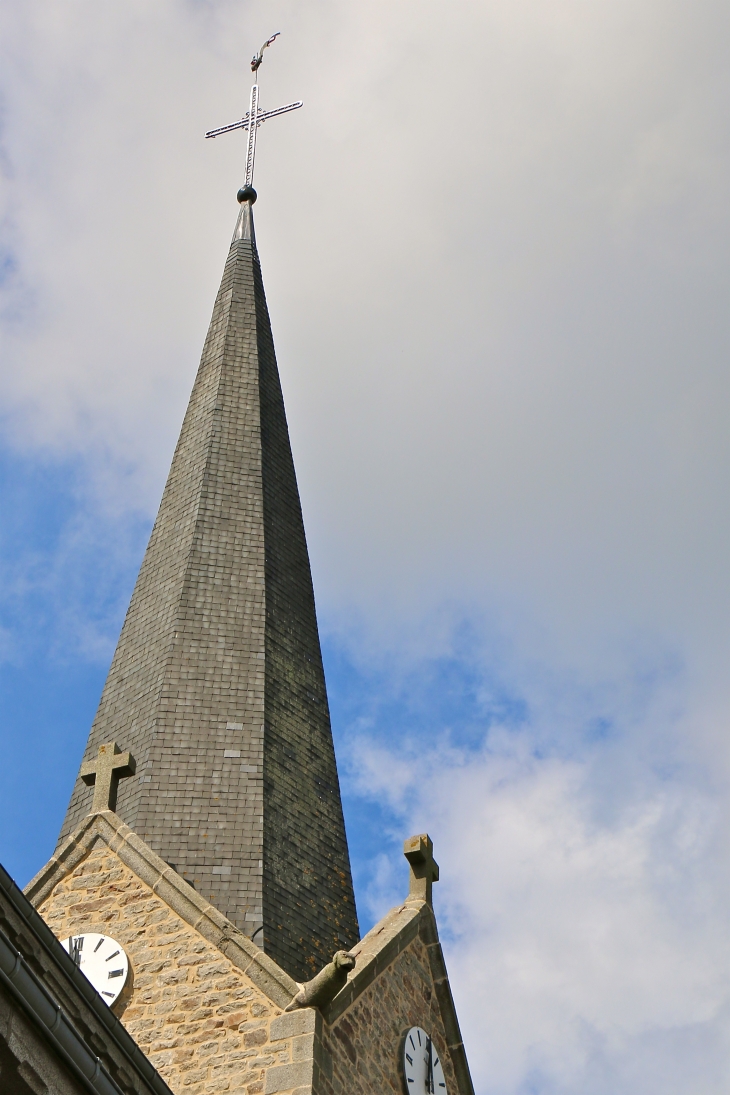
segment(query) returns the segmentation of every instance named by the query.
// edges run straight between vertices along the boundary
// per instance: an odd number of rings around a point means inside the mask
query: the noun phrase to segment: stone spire
[[[197,375],[161,503],[87,745],[82,772],[88,772],[101,744],[113,742],[136,758],[136,774],[118,783],[116,812],[154,850],[299,982],[311,977],[338,949],[351,947],[359,937],[305,535],[271,330],[253,231],[252,194],[241,192],[242,204]],[[60,837],[65,839],[92,807],[93,789],[77,779]]]

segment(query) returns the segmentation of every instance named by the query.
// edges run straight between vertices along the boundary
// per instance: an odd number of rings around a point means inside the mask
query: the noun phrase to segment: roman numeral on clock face
[[[413,1027],[406,1033],[401,1050],[401,1064],[405,1090],[408,1095],[448,1095],[441,1057],[430,1033],[419,1027]]]
[[[125,985],[129,968],[129,962],[122,945],[110,937],[95,933],[85,933],[63,941],[62,945],[80,971],[89,981],[106,1002],[111,1005],[117,1000]]]

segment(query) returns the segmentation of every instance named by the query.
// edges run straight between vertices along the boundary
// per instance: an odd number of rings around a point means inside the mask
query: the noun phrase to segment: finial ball
[[[238,202],[242,204],[247,201],[253,204],[257,199],[257,194],[255,190],[252,186],[246,186],[238,190],[237,197]]]

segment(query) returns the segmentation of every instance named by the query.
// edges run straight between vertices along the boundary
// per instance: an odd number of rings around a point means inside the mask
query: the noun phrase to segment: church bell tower
[[[87,1070],[70,1092],[177,1095],[474,1095],[433,911],[432,888],[440,874],[427,833],[405,840],[410,879],[408,895],[360,940],[330,722],[306,540],[255,236],[253,172],[256,132],[260,121],[296,109],[302,103],[261,111],[255,82],[246,116],[206,136],[242,129],[246,137],[246,177],[238,194],[239,212],[196,379],[161,502],[53,857],[26,887],[25,922],[50,935],[48,982],[56,992],[63,969],[94,1012],[90,1027],[72,995],[67,1025],[85,1046]],[[56,1004],[45,1009],[58,1067],[67,1068],[67,1048],[52,1033],[62,1026]],[[252,60],[255,73],[273,36]],[[21,970],[19,951],[7,969]]]

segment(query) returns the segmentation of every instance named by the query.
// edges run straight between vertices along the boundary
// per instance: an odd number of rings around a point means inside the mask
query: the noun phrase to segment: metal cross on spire
[[[300,108],[304,102],[299,101],[268,111],[262,111],[259,107],[259,85],[255,81],[251,89],[250,109],[240,120],[225,126],[206,132],[205,137],[210,138],[239,129],[247,130],[246,170],[244,183],[239,193],[239,201],[255,201],[256,195],[253,184],[255,150],[257,129],[262,123],[270,118]],[[251,68],[255,76],[262,63],[264,50],[272,44],[281,32],[275,32],[262,46],[258,53],[252,58]]]

